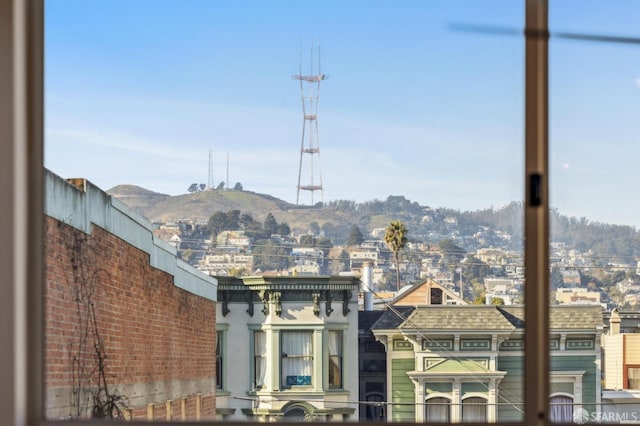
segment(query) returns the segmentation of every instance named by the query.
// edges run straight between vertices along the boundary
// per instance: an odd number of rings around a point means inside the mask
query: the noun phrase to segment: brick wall
[[[155,405],[155,418],[164,418],[167,400],[173,400],[173,418],[181,419],[181,399],[187,397],[186,418],[196,419],[196,395],[201,394],[201,418],[215,418],[215,302],[176,287],[173,276],[150,265],[149,254],[93,224],[90,235],[50,217],[45,217],[45,233],[46,340],[45,347],[46,409],[48,419],[89,416],[92,403],[91,393],[97,391],[100,378],[99,358],[103,358],[104,379],[109,392],[122,395],[135,418],[145,418],[150,403]]]

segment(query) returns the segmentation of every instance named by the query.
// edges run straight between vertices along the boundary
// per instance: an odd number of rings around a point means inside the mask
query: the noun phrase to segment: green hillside
[[[226,212],[232,210],[237,210],[252,215],[257,221],[263,221],[268,213],[272,213],[279,222],[287,222],[294,232],[307,232],[310,222],[316,222],[321,226],[328,222],[334,223],[336,227],[345,222],[351,222],[349,215],[341,211],[294,205],[269,195],[255,193],[248,191],[224,191],[212,190],[174,196],[156,193],[133,185],[120,185],[107,191],[110,194],[152,222],[170,222],[180,220],[186,220],[207,221],[212,214],[218,211]]]

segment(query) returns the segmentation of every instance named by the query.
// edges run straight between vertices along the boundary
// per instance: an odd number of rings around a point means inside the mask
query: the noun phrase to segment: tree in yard
[[[235,230],[240,229],[240,211],[238,210],[231,210],[226,213],[226,224],[227,230]]]
[[[227,223],[227,214],[223,212],[218,211],[213,214],[209,219],[208,224],[208,228],[211,233],[214,237],[218,235],[221,232],[226,229]]]
[[[242,229],[245,229],[255,222],[256,222],[252,215],[248,213],[242,213],[239,219],[239,224]]]
[[[277,233],[281,235],[282,236],[288,236],[291,232],[291,230],[288,224],[283,222],[278,224],[276,229]]]
[[[320,233],[320,227],[318,223],[319,222],[314,221],[309,224],[309,229],[311,233],[315,236],[318,236]]]
[[[237,182],[234,187],[233,190],[238,191],[243,191],[243,185],[239,182]]]
[[[277,228],[278,224],[273,214],[272,213],[268,213],[265,219],[263,224],[263,228],[268,237],[271,237],[272,234],[277,233]]]
[[[331,259],[329,263],[329,271],[331,275],[339,275],[340,272],[347,271],[349,270],[349,253],[345,250],[341,250],[339,256]]]
[[[312,235],[306,234],[299,236],[299,243],[301,246],[314,247],[316,244],[316,238]]]
[[[354,224],[351,228],[347,242],[347,246],[353,246],[360,245],[363,241],[364,239],[362,234],[358,226]]]
[[[389,248],[393,253],[396,266],[396,278],[397,290],[400,290],[400,281],[399,258],[400,251],[404,248],[407,242],[407,236],[408,230],[406,226],[398,220],[399,221],[392,221],[387,227],[385,231],[384,241]]]

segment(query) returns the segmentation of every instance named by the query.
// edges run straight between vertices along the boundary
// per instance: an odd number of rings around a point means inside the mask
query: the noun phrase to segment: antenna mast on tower
[[[208,178],[207,189],[211,189],[210,190],[214,189],[213,186],[213,153],[210,149],[209,154],[209,165]]]
[[[322,178],[320,168],[320,156],[319,139],[317,119],[318,113],[318,104],[320,88],[320,82],[328,77],[321,73],[320,58],[320,48],[318,45],[318,64],[317,73],[314,73],[313,62],[314,50],[312,45],[311,49],[309,74],[304,75],[302,71],[302,52],[300,59],[300,73],[291,77],[300,82],[300,87],[303,115],[303,121],[300,156],[297,190],[296,204],[300,204],[300,191],[309,191],[311,194],[311,204],[314,205],[314,192],[320,191],[322,203],[323,201],[323,193]],[[303,180],[303,168],[304,170],[304,176],[309,180]]]

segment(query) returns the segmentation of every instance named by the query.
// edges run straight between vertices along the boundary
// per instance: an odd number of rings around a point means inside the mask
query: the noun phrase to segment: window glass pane
[[[286,388],[293,386],[307,386],[312,384],[313,362],[312,332],[293,332],[286,331],[281,332],[282,382],[282,386]]]
[[[443,398],[435,397],[437,398],[431,398],[426,401],[426,418],[427,422],[442,423],[450,423],[450,415],[451,407],[450,400]]]
[[[216,343],[216,389],[223,389],[223,349],[224,351],[223,344],[223,332],[217,332]]]
[[[605,422],[620,423],[638,421],[637,400],[626,391],[630,386],[628,373],[637,361],[631,353],[637,353],[639,274],[640,244],[639,219],[640,203],[635,195],[639,172],[636,162],[639,152],[640,123],[637,113],[640,109],[640,58],[638,52],[640,33],[637,23],[640,13],[640,5],[631,1],[612,2],[602,1],[554,1],[550,5],[550,151],[551,199],[550,230],[551,302],[551,419],[560,422]],[[562,319],[561,311],[571,315]]]
[[[254,385],[255,389],[260,389],[265,385],[266,365],[267,361],[266,354],[266,337],[264,332],[254,332],[254,349],[255,353],[254,366]]]
[[[470,397],[463,400],[462,405],[462,422],[475,422],[482,423],[486,422],[487,418],[487,400],[483,398],[477,397]]]
[[[353,0],[295,4],[286,0],[176,1],[139,0],[125,4],[76,0],[46,0],[46,76],[47,258],[46,406],[48,418],[88,417],[94,409],[94,392],[121,403],[124,418],[181,419],[183,397],[188,417],[267,421],[284,416],[332,420],[340,418],[422,422],[429,418],[458,422],[479,415],[462,404],[481,394],[490,423],[523,420],[523,178],[523,38],[459,31],[463,23],[522,29],[524,2],[457,0],[412,1]],[[338,287],[291,295],[271,289],[236,292],[234,277],[363,276],[366,264],[372,269],[361,298]],[[365,341],[357,354],[356,322]],[[293,391],[286,407],[272,402]],[[104,378],[91,374],[103,360]],[[159,384],[160,394],[147,392],[148,383]],[[224,325],[224,336],[212,326],[216,318]],[[336,406],[327,414],[325,399]]]
[[[329,382],[329,386],[333,388],[342,388],[342,358],[343,354],[342,349],[342,341],[343,335],[341,331],[330,331],[328,335],[329,366],[328,376]]]

